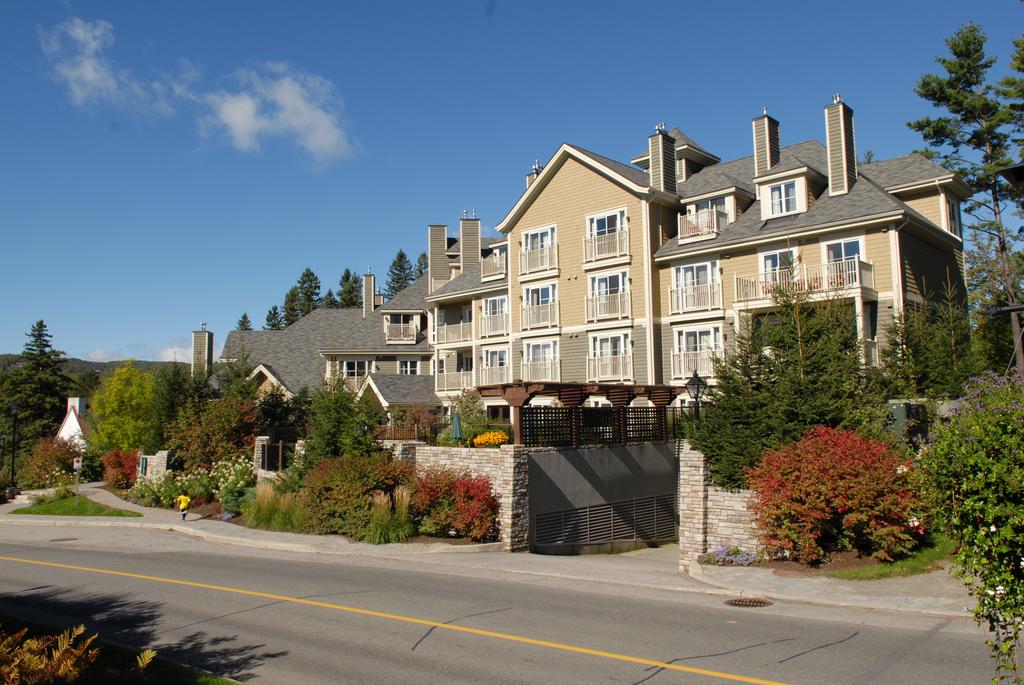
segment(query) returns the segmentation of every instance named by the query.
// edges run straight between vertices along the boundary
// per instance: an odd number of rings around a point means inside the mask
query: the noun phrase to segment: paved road
[[[539,578],[516,580],[399,559],[331,558],[224,548],[175,534],[116,529],[4,527],[0,549],[0,611],[39,621],[67,623],[82,619],[106,637],[140,646],[154,646],[163,654],[237,679],[273,683],[481,683],[555,682],[560,683],[707,683],[726,682],[955,684],[987,683],[992,674],[982,634],[971,622],[786,604],[756,610],[723,607],[721,597]]]

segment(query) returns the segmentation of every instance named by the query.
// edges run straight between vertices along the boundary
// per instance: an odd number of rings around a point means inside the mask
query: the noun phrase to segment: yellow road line
[[[781,682],[749,677],[610,652],[521,636],[446,623],[302,598],[171,578],[152,576],[128,572],[88,567],[7,556],[0,556],[0,560],[61,569],[87,572],[149,581],[243,595],[335,610],[358,615],[401,622],[508,641],[635,664],[700,675],[707,677],[757,685],[787,685]]]

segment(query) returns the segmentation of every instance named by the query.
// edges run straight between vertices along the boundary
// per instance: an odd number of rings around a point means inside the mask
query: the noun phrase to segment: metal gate
[[[534,542],[536,546],[597,544],[621,541],[638,541],[653,542],[673,540],[677,532],[676,496],[674,492],[660,495],[545,513],[536,516],[534,527]]]

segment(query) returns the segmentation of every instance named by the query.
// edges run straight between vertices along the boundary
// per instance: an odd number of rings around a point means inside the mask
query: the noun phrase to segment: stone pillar
[[[529,547],[529,509],[528,476],[529,452],[521,447],[511,447],[505,465],[510,481],[507,506],[503,506],[501,512],[501,535],[505,550],[510,552],[527,551]]]
[[[707,511],[710,476],[703,454],[684,441],[680,440],[675,443],[679,460],[679,566],[681,574],[688,572],[690,563],[706,551],[707,539]]]
[[[265,450],[269,442],[269,436],[258,436],[255,440],[252,469],[253,467],[253,473],[258,475],[260,471],[261,457],[263,450]]]

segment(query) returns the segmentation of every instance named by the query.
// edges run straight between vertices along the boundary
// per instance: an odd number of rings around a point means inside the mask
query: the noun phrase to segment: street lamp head
[[[20,409],[19,405],[15,402],[12,402],[9,406],[9,412],[12,417],[16,417]]]
[[[696,369],[695,369],[692,377],[687,382],[685,386],[687,393],[691,400],[699,402],[707,386],[706,381],[700,377]]]

